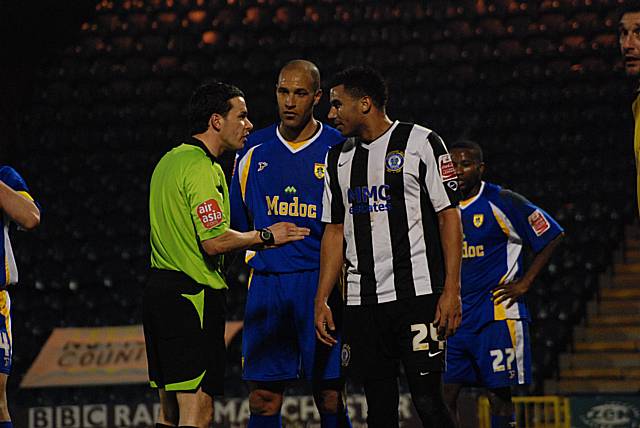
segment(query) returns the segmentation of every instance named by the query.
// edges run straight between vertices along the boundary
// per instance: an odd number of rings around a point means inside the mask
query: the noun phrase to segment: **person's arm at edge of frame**
[[[444,338],[449,337],[454,334],[461,321],[461,299],[460,295],[461,279],[461,266],[462,244],[463,237],[460,212],[457,207],[451,207],[438,212],[439,226],[441,238],[441,243],[444,256],[445,268],[445,280],[444,289],[438,302],[434,322],[438,330],[439,337]]]
[[[331,310],[327,303],[328,298],[338,280],[343,264],[343,224],[326,224],[321,242],[320,261],[320,267],[318,287],[314,303],[315,310],[314,314],[316,333],[317,338],[326,345],[331,346],[337,343],[336,339],[330,333],[335,331],[335,326]]]
[[[514,282],[504,284],[497,286],[494,290],[494,304],[497,305],[508,299],[510,299],[505,308],[511,307],[517,300],[521,296],[527,292],[533,284],[536,277],[547,263],[558,245],[564,239],[564,232],[561,232],[540,251],[535,256],[530,266],[524,276],[520,279]]]
[[[34,202],[13,189],[0,180],[0,208],[14,221],[22,228],[26,230],[32,230],[40,224],[40,211]]]
[[[208,255],[213,256],[237,250],[254,249],[261,249],[272,248],[290,242],[304,239],[310,233],[310,229],[296,226],[295,224],[287,222],[280,222],[272,225],[268,228],[271,232],[273,236],[273,244],[265,244],[260,237],[260,230],[255,230],[244,232],[239,232],[232,229],[229,229],[219,236],[202,241],[201,244],[204,250]]]

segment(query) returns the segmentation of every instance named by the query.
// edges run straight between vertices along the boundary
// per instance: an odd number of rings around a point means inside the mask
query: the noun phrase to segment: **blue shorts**
[[[0,373],[9,374],[11,370],[12,352],[11,320],[10,313],[10,309],[11,303],[8,291],[3,289],[0,293]]]
[[[340,377],[340,343],[329,347],[317,341],[314,323],[314,300],[317,287],[319,270],[278,274],[253,272],[250,280],[244,319],[243,336],[243,379],[251,381],[276,381],[303,378],[314,380],[336,379]],[[342,307],[333,305],[334,318],[342,311]]]
[[[452,337],[447,340],[447,349],[446,370],[444,376],[444,382],[448,384],[458,384],[483,386],[491,389],[531,383],[531,360],[530,341],[527,321],[517,320],[502,320],[489,323],[476,333],[465,329],[459,329]]]

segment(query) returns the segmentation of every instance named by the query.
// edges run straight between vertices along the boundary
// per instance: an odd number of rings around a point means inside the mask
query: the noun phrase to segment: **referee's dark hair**
[[[479,163],[483,163],[483,152],[481,146],[477,143],[471,140],[461,139],[453,143],[449,148],[450,151],[456,149],[465,150],[469,150],[475,152],[475,156]]]
[[[244,93],[237,87],[232,85],[217,81],[208,81],[195,89],[190,99],[188,113],[190,135],[203,133],[207,130],[210,117],[215,113],[225,116],[230,111],[231,107],[229,100],[236,97],[244,97]]]
[[[358,98],[369,96],[377,109],[384,110],[388,97],[388,90],[386,82],[379,72],[372,68],[367,66],[352,66],[336,74],[332,80],[331,87],[335,87],[340,85],[344,85],[345,91],[353,97]]]

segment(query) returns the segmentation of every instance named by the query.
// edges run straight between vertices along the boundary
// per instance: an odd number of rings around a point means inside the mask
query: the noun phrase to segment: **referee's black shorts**
[[[162,388],[168,391],[194,391],[201,387],[203,391],[213,396],[223,394],[226,353],[224,338],[225,324],[226,291],[213,289],[195,282],[183,272],[152,269],[143,297],[143,323],[148,365],[149,378],[152,386]]]
[[[423,376],[430,372],[443,372],[445,365],[445,341],[438,340],[436,330],[433,325],[439,294],[430,294],[386,303],[357,306],[346,306],[344,315],[343,342],[341,356],[342,366],[346,376],[358,380],[380,379],[398,376],[398,361],[402,362],[407,376]]]

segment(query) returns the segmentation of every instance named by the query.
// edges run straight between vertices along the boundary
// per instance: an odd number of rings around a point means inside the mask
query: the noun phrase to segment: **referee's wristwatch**
[[[273,234],[269,228],[263,228],[259,230],[259,236],[263,244],[270,245],[274,245],[275,243],[275,239]]]

